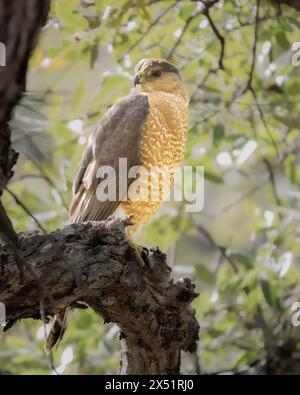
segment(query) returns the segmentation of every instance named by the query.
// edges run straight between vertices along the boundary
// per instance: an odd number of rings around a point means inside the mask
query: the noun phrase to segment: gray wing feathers
[[[99,201],[96,196],[96,191],[99,181],[96,176],[98,168],[102,166],[110,166],[115,169],[117,177],[116,181],[118,186],[119,173],[118,175],[119,158],[127,158],[127,162],[128,168],[135,165],[139,165],[139,147],[141,136],[141,130],[149,111],[149,105],[147,96],[140,94],[131,94],[109,109],[95,129],[90,138],[75,175],[73,186],[73,190],[74,196],[70,206],[70,222],[96,221],[103,220],[109,217],[117,208],[122,197],[118,196],[116,201]]]

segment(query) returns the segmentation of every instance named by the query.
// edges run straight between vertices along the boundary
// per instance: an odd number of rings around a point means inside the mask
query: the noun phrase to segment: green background
[[[293,348],[289,358],[296,361],[299,347],[300,327],[291,326],[292,304],[299,301],[300,181],[299,167],[300,68],[292,65],[292,44],[300,40],[300,16],[292,7],[282,6],[281,13],[269,2],[261,1],[257,17],[257,2],[240,0],[219,1],[210,10],[210,21],[203,13],[201,1],[129,1],[57,0],[52,2],[52,11],[31,61],[28,79],[28,91],[16,111],[12,124],[14,145],[21,155],[9,187],[47,232],[62,227],[68,221],[67,208],[71,198],[72,176],[81,156],[89,132],[111,105],[117,102],[132,89],[134,65],[142,58],[157,57],[169,59],[179,68],[190,96],[190,121],[185,164],[205,167],[204,209],[199,213],[185,213],[184,203],[165,203],[152,221],[140,233],[139,240],[147,246],[159,246],[166,252],[175,277],[188,276],[195,281],[200,295],[193,303],[201,328],[198,355],[183,355],[182,367],[184,373],[211,372],[240,369],[277,353],[288,344]],[[40,321],[24,320],[0,338],[0,370],[20,374],[51,374],[51,363],[63,374],[105,374],[118,372],[119,354],[118,328],[114,325],[103,325],[102,319],[90,310],[75,312],[63,341],[50,358],[44,351],[44,328]],[[3,197],[8,213],[18,231],[39,229],[36,223],[7,191]],[[225,50],[222,58],[220,35],[225,41]]]

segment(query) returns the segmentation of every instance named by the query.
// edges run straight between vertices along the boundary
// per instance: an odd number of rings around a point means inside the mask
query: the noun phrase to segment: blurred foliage
[[[291,326],[292,304],[299,300],[300,208],[299,136],[300,68],[292,65],[292,44],[300,39],[300,22],[296,10],[287,6],[276,8],[268,1],[261,1],[258,14],[255,1],[237,0],[218,1],[210,10],[208,20],[201,1],[53,0],[51,15],[30,65],[28,92],[15,113],[13,138],[15,147],[22,153],[10,188],[48,232],[63,226],[67,219],[67,207],[71,197],[72,176],[79,160],[91,127],[98,121],[110,106],[128,93],[132,85],[134,65],[142,58],[160,57],[169,59],[180,69],[190,95],[190,125],[185,164],[205,166],[205,204],[202,213],[185,213],[184,203],[165,203],[152,222],[140,233],[140,240],[150,245],[158,245],[166,251],[175,277],[186,275],[195,280],[200,295],[194,303],[201,328],[201,339],[196,363],[193,356],[184,356],[183,371],[190,373],[200,369],[206,372],[244,367],[273,353],[292,339],[295,351],[300,348],[300,329]],[[118,364],[118,333],[115,326],[102,326],[99,317],[89,310],[76,312],[63,342],[53,356],[53,363],[59,373],[99,374],[116,372]],[[51,360],[44,352],[44,327],[38,322],[24,321],[0,338],[0,370],[16,373],[51,373]],[[37,224],[7,192],[3,200],[18,231],[37,229]],[[225,53],[221,58],[221,36],[225,40]]]

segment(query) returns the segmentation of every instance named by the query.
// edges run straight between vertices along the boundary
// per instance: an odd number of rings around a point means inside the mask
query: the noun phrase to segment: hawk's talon
[[[141,266],[143,269],[145,265],[145,262],[142,255],[143,253],[143,247],[136,244],[129,236],[128,240],[131,247],[134,251],[134,252],[136,259]]]

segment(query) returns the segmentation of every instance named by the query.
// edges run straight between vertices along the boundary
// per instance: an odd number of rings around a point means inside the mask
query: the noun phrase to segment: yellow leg
[[[131,228],[135,228],[134,224],[133,226],[128,226],[126,229],[126,235],[128,239],[130,245],[133,249],[138,262],[139,262],[142,267],[146,266],[145,265],[145,262],[142,256],[142,255],[144,248],[144,247],[138,244],[133,240],[132,235],[135,229],[131,229]]]

